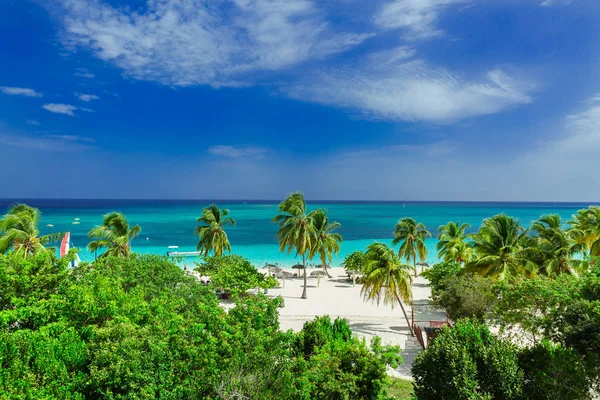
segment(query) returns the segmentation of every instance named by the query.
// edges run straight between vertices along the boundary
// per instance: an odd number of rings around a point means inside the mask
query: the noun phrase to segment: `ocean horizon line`
[[[525,204],[548,205],[600,205],[600,201],[562,201],[506,200],[363,200],[359,199],[347,200],[319,199],[307,200],[308,204],[392,204],[462,204],[468,205],[479,204]],[[75,198],[67,197],[63,198],[55,197],[50,198],[44,197],[9,197],[5,198],[0,198],[0,203],[15,202],[24,202],[31,201],[35,202],[46,201],[50,202],[61,201],[81,201],[148,202],[175,202],[198,203],[222,203],[241,204],[245,203],[268,204],[277,204],[281,202],[281,199],[246,199],[242,198],[238,199],[228,198],[200,198],[196,199],[186,198]]]

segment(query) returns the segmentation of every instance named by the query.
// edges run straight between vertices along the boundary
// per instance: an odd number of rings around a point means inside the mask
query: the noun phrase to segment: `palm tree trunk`
[[[305,260],[305,256],[304,252],[302,256],[303,262],[303,282],[304,282],[302,295],[301,298],[303,299],[307,299],[307,278]]]
[[[328,278],[332,278],[332,277],[329,273],[328,271],[327,264],[325,261],[321,260],[322,261],[323,269],[324,272]]]
[[[399,303],[405,318],[408,325],[408,326],[411,336],[415,336],[412,328],[411,323],[407,315],[404,307],[402,302],[400,298],[396,295],[396,298],[398,302]]]
[[[416,261],[416,255],[413,259],[413,265],[414,277],[417,277]]]

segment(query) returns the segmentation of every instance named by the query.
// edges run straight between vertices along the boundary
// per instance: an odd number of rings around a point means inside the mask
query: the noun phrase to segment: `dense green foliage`
[[[432,303],[446,310],[450,319],[455,321],[461,318],[475,318],[483,322],[495,303],[497,298],[497,294],[492,280],[477,275],[465,274],[464,275],[451,277],[444,280],[444,289],[439,292]]]
[[[421,274],[428,280],[432,291],[432,296],[434,299],[446,288],[445,281],[447,279],[456,276],[461,272],[461,265],[457,262],[441,262],[435,264]]]
[[[562,345],[543,341],[531,347],[520,348],[491,334],[486,325],[466,319],[458,322],[453,328],[446,328],[424,352],[418,356],[413,365],[413,372],[415,379],[415,393],[419,399],[565,399],[592,399],[591,389],[597,377],[596,373],[577,352]]]
[[[92,264],[83,264],[70,271],[67,259],[59,261],[47,253],[25,259],[19,255],[0,255],[0,399],[229,399],[240,398],[275,399],[384,399],[389,384],[385,367],[399,362],[399,349],[381,345],[377,339],[369,345],[352,336],[348,324],[343,320],[330,321],[327,317],[308,323],[301,333],[279,332],[277,301],[261,296],[237,297],[235,307],[227,313],[218,303],[212,287],[203,285],[163,257],[131,255],[125,258],[105,257]]]
[[[277,282],[273,277],[265,278],[247,259],[237,255],[230,255],[226,256],[213,256],[205,258],[203,262],[198,264],[196,270],[202,275],[206,275],[210,276],[210,282],[213,287],[220,289],[232,294],[239,294],[244,293],[250,289],[260,288],[267,289],[276,286]]]
[[[486,399],[520,399],[523,392],[523,373],[519,366],[516,347],[508,342],[494,336],[485,325],[469,320],[459,321],[452,329],[445,328],[430,346],[414,360],[412,370],[415,381],[415,393],[418,399],[451,399],[455,400]]]
[[[224,226],[230,225],[235,226],[235,220],[229,216],[229,209],[220,209],[214,204],[204,208],[201,217],[197,218],[196,222],[201,224],[195,228],[195,235],[199,236],[199,241],[196,249],[206,256],[213,250],[215,256],[222,256],[225,251],[230,252],[231,246]]]
[[[347,255],[344,260],[342,264],[346,271],[363,271],[363,269],[366,264],[366,253],[363,251],[356,251]]]
[[[88,234],[89,238],[93,239],[88,245],[88,249],[95,253],[99,250],[106,249],[99,257],[127,257],[131,252],[131,241],[140,234],[141,230],[139,224],[131,227],[126,217],[121,212],[112,212],[103,216],[103,221],[102,225],[97,226],[91,229]]]

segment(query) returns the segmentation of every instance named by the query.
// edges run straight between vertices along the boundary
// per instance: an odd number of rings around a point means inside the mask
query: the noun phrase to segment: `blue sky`
[[[600,2],[589,0],[347,0],[327,1],[305,0],[57,0],[49,1],[7,0],[0,2],[0,155],[8,169],[0,178],[0,197],[167,198],[223,198],[276,199],[299,189],[310,199],[430,200],[599,201],[598,166],[600,146]]]

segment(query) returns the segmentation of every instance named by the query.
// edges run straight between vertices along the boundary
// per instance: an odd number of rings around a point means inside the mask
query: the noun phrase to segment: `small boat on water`
[[[81,223],[79,221],[75,221],[71,223],[77,225]]]
[[[77,217],[78,218],[74,218],[75,221],[79,221],[81,219]]]
[[[54,227],[54,225],[52,224],[48,224],[45,226],[50,227]]]

